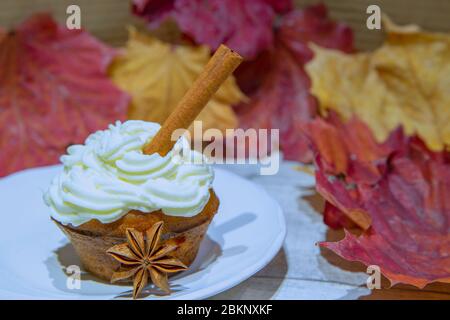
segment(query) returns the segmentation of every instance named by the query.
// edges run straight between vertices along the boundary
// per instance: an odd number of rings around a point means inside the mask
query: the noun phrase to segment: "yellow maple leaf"
[[[193,46],[165,43],[150,35],[138,32],[134,28],[130,28],[129,40],[123,54],[116,59],[109,69],[109,73],[113,81],[122,89],[131,95],[132,101],[129,111],[129,118],[151,121],[162,123],[175,107],[203,69],[210,57],[210,50],[205,46]],[[228,128],[236,128],[238,119],[230,106],[246,99],[236,84],[234,78],[230,77],[221,87],[198,117],[203,123],[203,129],[216,128],[224,132]]]
[[[379,142],[384,141],[392,130],[401,124],[408,135],[416,134],[422,138],[430,149],[437,151],[447,148],[450,144],[450,35],[444,34],[423,32],[415,25],[400,27],[386,19],[387,38],[385,44],[373,52],[353,54],[345,54],[338,51],[312,46],[315,54],[314,59],[305,67],[312,81],[312,93],[318,98],[322,115],[326,114],[328,110],[333,110],[346,120],[355,115],[362,119],[371,128]]]

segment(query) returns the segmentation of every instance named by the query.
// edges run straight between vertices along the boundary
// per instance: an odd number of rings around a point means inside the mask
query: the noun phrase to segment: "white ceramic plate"
[[[69,289],[68,284],[73,283],[66,273],[66,266],[81,265],[72,247],[61,231],[50,221],[47,209],[41,198],[51,179],[62,169],[59,165],[28,170],[0,179],[0,196],[2,224],[0,235],[0,299],[101,299],[130,298],[131,287],[104,283],[82,271],[79,289]],[[275,255],[281,247],[286,231],[284,217],[278,204],[260,187],[236,175],[224,170],[216,169],[214,188],[221,202],[219,212],[215,217],[201,246],[199,254],[189,270],[171,278],[170,283],[173,293],[169,296],[160,296],[151,285],[147,290],[148,299],[202,299],[216,294],[234,286],[248,278],[267,264]]]

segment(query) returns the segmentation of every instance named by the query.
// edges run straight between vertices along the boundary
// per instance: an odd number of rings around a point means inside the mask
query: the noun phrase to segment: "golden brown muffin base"
[[[91,220],[77,227],[65,226],[56,221],[55,222],[68,237],[75,249],[85,269],[103,280],[110,281],[113,272],[119,268],[120,264],[110,256],[106,254],[106,250],[115,245],[126,242],[125,232],[127,228],[133,228],[142,232],[147,230],[155,223],[162,220],[164,224],[162,238],[169,244],[177,244],[177,249],[170,254],[180,260],[187,266],[193,262],[198,252],[199,247],[202,240],[212,219],[218,210],[219,201],[213,190],[211,190],[209,200],[202,212],[191,218],[168,216],[159,211],[150,213],[145,213],[134,210],[127,213],[124,217],[112,223],[107,224],[103,224],[97,220]]]

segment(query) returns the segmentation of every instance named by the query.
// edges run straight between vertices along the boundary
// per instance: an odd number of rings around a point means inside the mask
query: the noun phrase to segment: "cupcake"
[[[138,295],[149,279],[164,291],[168,292],[167,275],[183,270],[191,264],[196,256],[201,242],[211,221],[218,209],[219,201],[212,188],[214,174],[201,153],[191,150],[188,141],[182,136],[173,147],[183,151],[183,158],[190,161],[175,160],[173,149],[165,157],[157,153],[147,155],[142,152],[144,145],[150,141],[160,129],[160,124],[134,120],[117,122],[106,130],[98,131],[90,135],[83,145],[71,145],[60,159],[65,168],[53,181],[43,197],[50,210],[51,219],[67,234],[85,269],[99,278],[109,281],[134,281],[134,296]]]

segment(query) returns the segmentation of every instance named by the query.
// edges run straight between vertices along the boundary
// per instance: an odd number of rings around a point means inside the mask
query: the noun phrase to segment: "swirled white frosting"
[[[80,225],[94,218],[105,224],[116,221],[132,209],[150,213],[160,209],[167,215],[190,217],[201,212],[209,199],[209,191],[214,177],[212,169],[203,161],[184,163],[174,161],[172,154],[173,150],[163,157],[158,154],[147,155],[142,152],[143,145],[153,137],[160,128],[159,124],[141,121],[131,120],[123,123],[119,122],[105,130],[95,132],[87,138],[84,145],[72,145],[67,150],[67,154],[60,157],[65,170],[53,179],[48,190],[44,195],[44,200],[49,207],[53,218],[63,224]],[[183,136],[177,143],[176,147],[182,147],[191,153],[187,156],[199,160],[203,155],[190,149],[188,142]]]

